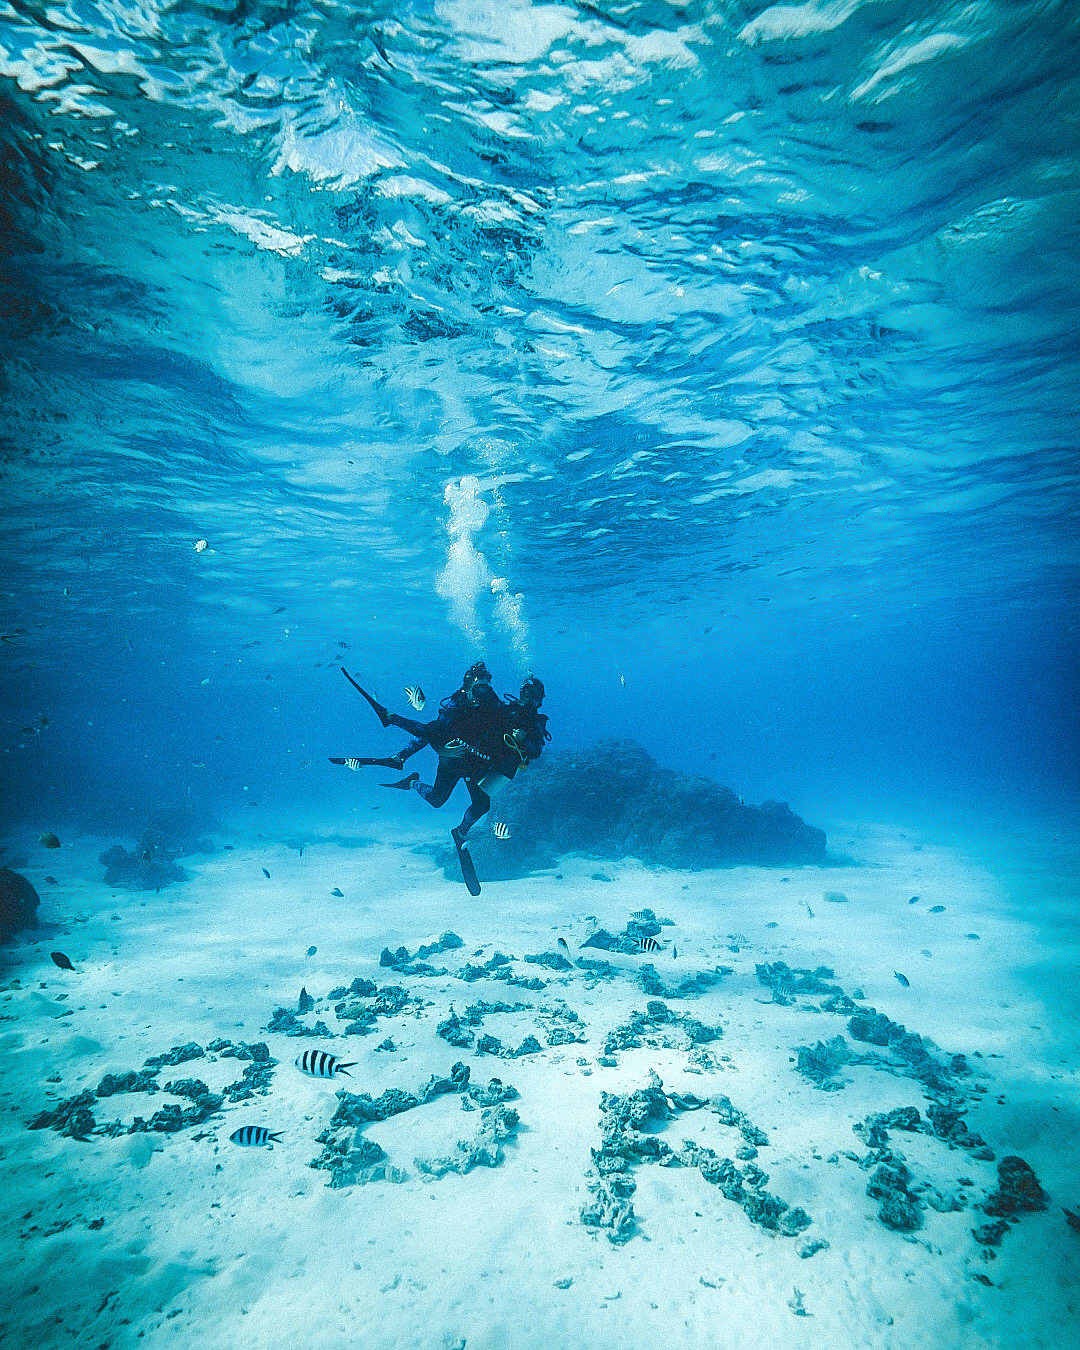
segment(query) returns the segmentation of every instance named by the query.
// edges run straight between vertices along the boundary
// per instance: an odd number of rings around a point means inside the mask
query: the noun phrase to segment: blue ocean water
[[[810,817],[1073,812],[1078,789],[1076,547],[1080,174],[1080,12],[1073,3],[619,2],[267,3],[4,0],[0,8],[1,635],[2,817],[7,826],[115,825],[162,799],[228,812],[253,797],[280,814],[341,801],[342,782],[325,757],[387,747],[337,669],[344,663],[388,698],[416,680],[436,697],[482,654],[506,692],[530,669],[545,679],[556,746],[630,735],[667,765],[713,776],[752,800],[783,798]]]

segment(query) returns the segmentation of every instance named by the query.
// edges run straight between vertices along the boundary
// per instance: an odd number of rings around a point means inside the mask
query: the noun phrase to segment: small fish
[[[54,876],[46,875],[45,880],[47,883],[54,884],[58,884],[57,880]]]
[[[809,916],[811,918],[815,917],[814,912],[808,902],[804,902]]]
[[[47,716],[43,715],[39,718],[40,725],[44,728],[49,725],[49,720]]]
[[[426,697],[422,689],[417,685],[411,685],[406,687],[404,692],[409,703],[416,711],[422,711],[426,705]]]
[[[677,945],[676,947],[673,943],[672,954],[673,959],[677,959],[678,954],[677,949]]]
[[[344,898],[343,892],[338,888],[334,887],[331,892],[332,895],[338,898]]]
[[[508,825],[500,821],[493,824],[493,833],[496,838],[502,840],[510,839],[510,831]]]
[[[191,764],[192,767],[198,769],[202,769],[206,767],[205,762],[201,761],[192,761]]]
[[[913,904],[918,903],[920,897],[917,895],[910,897],[908,904]]]
[[[619,682],[621,687],[625,688],[627,683],[625,675],[621,674],[619,676]]]
[[[317,946],[313,945],[307,949],[306,956],[310,958],[317,953]]]
[[[54,833],[45,831],[39,835],[39,844],[48,849],[56,849],[61,847],[60,840]]]
[[[75,969],[69,958],[62,952],[56,951],[50,953],[51,958],[58,967],[65,970],[74,971]]]
[[[931,907],[928,912],[931,913],[936,913],[945,912],[945,906],[940,904]]]
[[[271,613],[275,615],[285,612],[286,606],[282,605],[275,608]]]
[[[269,879],[271,874],[264,866],[262,870],[264,876]]]
[[[40,728],[36,726],[30,725],[31,726],[26,726],[20,729],[20,735],[27,736],[39,735]]]
[[[204,551],[208,548],[208,541],[205,539],[200,539],[194,542],[194,548],[197,553],[200,553]]]
[[[644,936],[635,940],[635,946],[637,951],[641,953],[653,953],[662,950],[662,945],[654,936]]]
[[[230,1142],[243,1147],[264,1145],[268,1143],[280,1141],[282,1131],[272,1132],[263,1126],[245,1125],[233,1132],[229,1137]]]
[[[571,959],[570,949],[565,939],[560,936],[557,940],[557,944],[561,952],[568,960]]]
[[[328,1052],[313,1049],[305,1051],[295,1059],[295,1064],[303,1073],[320,1078],[332,1078],[339,1074],[352,1076],[346,1071],[355,1065],[355,1061],[343,1062]]]
[[[910,981],[905,975],[898,971],[894,971],[894,976],[901,985],[902,987],[906,988],[910,987]]]

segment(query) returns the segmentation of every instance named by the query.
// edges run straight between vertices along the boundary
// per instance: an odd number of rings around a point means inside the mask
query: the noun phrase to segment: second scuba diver
[[[432,746],[440,756],[435,781],[427,786],[415,772],[384,787],[417,791],[432,807],[442,807],[459,781],[464,781],[471,800],[460,823],[451,832],[468,883],[472,866],[464,847],[471,827],[490,810],[492,798],[519,770],[538,757],[549,736],[546,716],[538,711],[545,693],[543,683],[532,675],[526,678],[517,697],[503,702],[492,689],[490,672],[481,660],[466,670],[460,689],[442,701],[437,719],[424,723],[389,712],[342,670],[368,702],[384,726],[396,726],[411,733],[414,739],[394,756],[383,758],[350,758],[333,761],[354,769],[368,764],[397,768],[426,744]]]

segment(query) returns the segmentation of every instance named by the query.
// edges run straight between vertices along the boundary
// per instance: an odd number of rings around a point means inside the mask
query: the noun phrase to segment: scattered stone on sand
[[[451,1154],[439,1158],[414,1160],[418,1170],[427,1177],[438,1178],[451,1172],[465,1174],[475,1166],[496,1167],[504,1158],[503,1144],[517,1133],[520,1123],[518,1113],[514,1108],[499,1103],[482,1109],[480,1125],[473,1140],[458,1140]]]
[[[406,989],[398,985],[376,986],[372,981],[356,979],[348,989],[338,988],[331,991],[327,998],[336,999],[334,1010],[338,1020],[346,1022],[343,1035],[367,1035],[376,1031],[379,1019],[398,1015],[408,1008],[418,1008],[422,1001],[409,995]]]
[[[621,1050],[640,1048],[644,1045],[685,1048],[684,1036],[692,1048],[708,1044],[722,1037],[722,1027],[708,1026],[687,1014],[673,1011],[661,999],[648,1000],[645,1011],[632,1011],[627,1022],[608,1032],[603,1043],[601,1063],[606,1059],[615,1062],[613,1057]]]
[[[412,976],[436,976],[449,974],[446,968],[437,968],[422,960],[414,960],[406,947],[401,946],[394,951],[384,947],[380,956],[380,967],[393,969],[397,974]]]
[[[878,1046],[886,1047],[902,1061],[904,1072],[924,1085],[929,1092],[947,1097],[955,1091],[955,1078],[969,1073],[964,1055],[954,1055],[946,1065],[928,1051],[922,1038],[873,1008],[862,1008],[849,1018],[848,1031],[853,1039]]]
[[[921,1227],[923,1222],[920,1202],[907,1188],[911,1175],[905,1163],[895,1155],[892,1161],[879,1163],[867,1184],[866,1193],[880,1202],[878,1217],[881,1223],[890,1228],[901,1231],[912,1231]]]
[[[733,974],[733,968],[723,965],[719,965],[683,978],[676,984],[667,983],[651,963],[644,963],[637,974],[643,993],[651,997],[666,999],[686,999],[702,995],[714,988],[727,976]]]
[[[130,1071],[118,1075],[106,1074],[96,1086],[95,1095],[99,1098],[105,1098],[113,1095],[139,1092],[154,1093],[161,1090],[156,1076],[160,1073],[160,1067],[135,1071]]]
[[[7,867],[0,869],[0,943],[4,942],[15,933],[25,928],[35,927],[37,923],[36,912],[40,902],[40,897],[28,879]]]
[[[998,1186],[981,1207],[988,1216],[1015,1220],[1021,1213],[1041,1211],[1046,1208],[1048,1198],[1030,1165],[1016,1155],[1008,1155],[998,1162]]]
[[[462,1108],[475,1110],[475,1106],[486,1107],[518,1098],[519,1094],[516,1088],[496,1077],[492,1077],[485,1086],[473,1082],[467,1086],[462,1101]]]
[[[475,1042],[475,1031],[458,1017],[451,1006],[448,1017],[437,1025],[436,1034],[456,1048],[468,1048]]]
[[[851,1061],[851,1053],[844,1037],[838,1034],[827,1042],[817,1041],[814,1046],[800,1046],[796,1048],[797,1071],[805,1077],[819,1090],[834,1091],[842,1089],[846,1084],[840,1073],[842,1067]]]
[[[309,1027],[300,1021],[297,1013],[293,1010],[278,1006],[274,1011],[266,1027],[267,1032],[282,1033],[290,1037],[305,1037],[310,1036],[330,1038],[333,1034],[322,1020],[317,1021],[313,1027]],[[313,999],[310,1006],[314,1006]]]
[[[560,953],[554,952],[546,952],[538,954],[528,954],[523,957],[524,962],[540,965],[546,968],[558,971],[572,971],[575,966]]]
[[[658,1076],[651,1070],[648,1088],[624,1095],[601,1094],[601,1148],[593,1150],[594,1165],[588,1180],[590,1199],[580,1212],[584,1224],[605,1230],[612,1243],[628,1241],[636,1232],[636,1218],[631,1200],[636,1188],[630,1169],[645,1162],[696,1167],[709,1183],[719,1186],[724,1195],[740,1205],[753,1223],[791,1237],[809,1226],[811,1218],[764,1189],[769,1177],[751,1162],[744,1168],[688,1140],[677,1154],[656,1132],[684,1110],[702,1109],[710,1103],[690,1095],[666,1093]],[[747,1126],[751,1138],[767,1143],[764,1134],[755,1130],[725,1097],[712,1104],[722,1121]]]
[[[167,1052],[161,1055],[148,1058],[144,1062],[144,1068],[158,1068],[178,1065],[204,1056],[206,1052],[201,1046],[194,1042],[190,1042],[182,1045],[174,1046]]]
[[[791,1005],[798,996],[826,996],[820,1007],[825,1011],[848,1014],[858,1011],[857,1005],[848,996],[840,986],[828,982],[835,978],[832,968],[821,966],[812,971],[805,968],[790,968],[783,960],[771,963],[760,963],[755,966],[756,975],[760,983],[772,991],[773,1002],[783,1005]]]

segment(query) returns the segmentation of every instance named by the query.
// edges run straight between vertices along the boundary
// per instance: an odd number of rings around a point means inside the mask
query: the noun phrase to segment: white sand
[[[896,1347],[1065,1346],[1076,1336],[1080,1242],[1060,1212],[1079,1203],[1080,1085],[1074,1023],[1061,1015],[1065,988],[1075,1009],[1077,951],[1056,928],[1052,946],[992,874],[961,854],[886,831],[831,831],[830,846],[857,859],[848,867],[687,873],[645,870],[636,862],[563,861],[562,875],[492,885],[474,902],[382,821],[382,843],[364,850],[310,842],[301,856],[283,844],[237,837],[235,851],[184,860],[194,879],[156,895],[109,891],[95,857],[112,840],[78,839],[22,868],[42,893],[45,927],[4,949],[0,1141],[5,1282],[0,1333],[4,1346],[332,1348],[351,1346],[530,1350],[550,1346]],[[1000,1156],[1020,1152],[1052,1197],[1046,1213],[1023,1216],[988,1263],[969,1232],[985,1215],[925,1209],[925,1228],[909,1237],[884,1229],[851,1153],[866,1152],[850,1127],[869,1112],[927,1103],[918,1083],[867,1067],[848,1068],[843,1091],[818,1091],[794,1071],[794,1047],[845,1032],[846,1018],[771,1002],[753,967],[779,958],[794,966],[832,966],[839,984],[950,1053],[962,1050],[989,1091],[967,1117]],[[691,1168],[636,1167],[638,1235],[621,1247],[579,1222],[592,1146],[599,1144],[599,1094],[644,1088],[653,1067],[669,1090],[727,1096],[770,1136],[758,1159],[774,1194],[809,1211],[814,1224],[797,1239],[766,1233]],[[593,915],[612,932],[644,905],[673,920],[679,955],[655,958],[668,981],[723,962],[735,972],[709,994],[670,1005],[725,1032],[709,1049],[716,1068],[695,1073],[684,1048],[620,1051],[617,1069],[595,1064],[605,1033],[646,1002],[634,976],[641,958],[613,957],[627,977],[586,990],[583,976],[556,976],[541,994],[487,981],[401,977],[376,965],[383,945],[416,947],[451,927],[466,947],[429,960],[454,970],[479,947],[519,957],[585,938]],[[270,1092],[193,1131],[76,1141],[24,1125],[45,1107],[188,1040],[267,1040],[279,1062]],[[471,1066],[474,1083],[496,1075],[518,1087],[522,1130],[499,1167],[425,1181],[413,1159],[445,1154],[480,1125],[453,1094],[365,1129],[409,1179],[332,1191],[310,1163],[340,1087],[377,1094],[391,1085],[415,1091],[459,1058]],[[563,999],[583,1017],[589,1041],[506,1062],[455,1049],[434,1035],[437,1022],[478,999],[548,1003]],[[402,985],[429,1004],[381,1022],[375,1035],[318,1041],[263,1032],[275,1006],[295,1007],[301,985],[318,998],[359,976]],[[996,1184],[996,1167],[925,1136],[891,1135],[916,1177],[951,1191],[968,1175],[978,1201]],[[672,1147],[693,1138],[730,1157],[742,1140],[706,1109],[672,1120],[660,1134]],[[314,1044],[359,1061],[351,1081],[328,1083],[301,1077],[292,1060]],[[236,1060],[198,1060],[162,1071],[159,1081],[197,1076],[216,1089],[240,1075]],[[98,1121],[152,1114],[172,1097],[119,1095],[99,1102]],[[482,1029],[513,1045],[541,1025],[528,1013],[490,1016]],[[284,1131],[274,1149],[237,1149],[227,1136],[244,1122]],[[55,969],[49,951],[69,953],[79,974]],[[815,1237],[831,1245],[805,1261],[798,1249]],[[343,1026],[324,1002],[315,1012],[334,1032]],[[551,971],[517,962],[517,974],[551,976]],[[391,1034],[399,1052],[374,1051]],[[808,1316],[793,1312],[797,1288]]]

